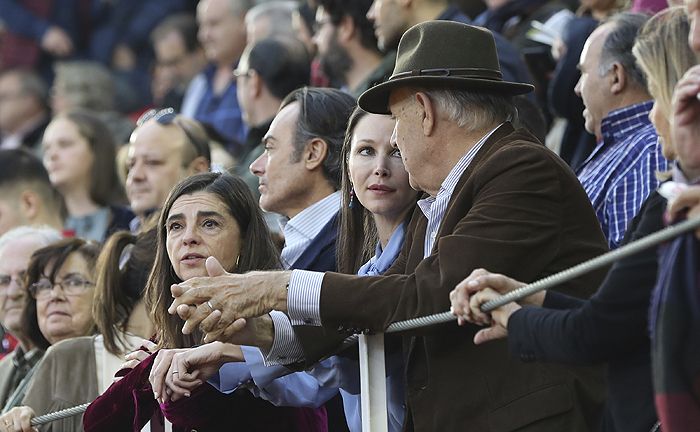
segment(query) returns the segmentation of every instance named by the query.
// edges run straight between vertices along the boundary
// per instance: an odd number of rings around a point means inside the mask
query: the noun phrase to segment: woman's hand
[[[154,392],[160,393],[162,402],[175,401],[183,397],[189,397],[192,391],[217,373],[223,364],[230,362],[245,360],[240,346],[219,342],[214,342],[194,348],[182,350],[160,350],[151,372],[150,380]]]
[[[32,427],[30,423],[32,418],[36,416],[32,408],[25,406],[18,407],[14,407],[6,413],[0,416],[0,430],[3,432],[35,432],[38,430]]]
[[[125,357],[125,362],[121,365],[119,369],[132,369],[138,365],[142,361],[149,357],[152,353],[156,351],[157,345],[151,341],[143,339],[139,349],[135,351],[128,353]]]

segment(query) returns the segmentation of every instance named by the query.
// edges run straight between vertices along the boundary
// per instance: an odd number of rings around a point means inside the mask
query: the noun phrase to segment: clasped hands
[[[484,303],[497,298],[506,293],[524,286],[525,284],[500,274],[491,273],[483,269],[475,269],[468,277],[458,284],[450,294],[451,311],[457,318],[460,326],[470,323],[487,327],[478,331],[474,337],[474,343],[479,344],[489,341],[506,337],[509,318],[515,312],[521,308],[520,304],[512,302],[497,308],[488,313],[481,312],[481,307]],[[536,293],[522,300],[523,304],[541,305],[544,298],[544,293]]]
[[[244,274],[227,273],[215,258],[209,257],[206,261],[206,268],[209,276],[193,278],[170,287],[174,299],[168,310],[170,314],[176,314],[185,321],[182,332],[188,335],[198,328],[205,334],[205,342],[218,341],[257,346],[264,348],[272,344],[273,330],[268,313],[273,310],[286,311],[287,305],[287,287],[290,276],[289,271],[259,272],[251,272]]]

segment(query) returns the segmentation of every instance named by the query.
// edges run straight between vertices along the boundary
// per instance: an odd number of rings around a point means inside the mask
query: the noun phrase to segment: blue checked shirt
[[[321,326],[320,307],[320,296],[324,273],[299,270],[293,270],[290,279],[288,293],[288,312],[289,320],[273,320],[275,328],[273,344],[269,352],[264,352],[266,364],[271,365],[292,363],[303,358],[303,351],[300,343],[293,332],[292,325],[306,325]],[[488,133],[478,142],[461,158],[442,183],[437,195],[420,200],[418,204],[428,221],[424,247],[424,257],[429,256],[436,240],[437,233],[456,185],[483,144],[500,125]]]
[[[668,169],[668,161],[663,157],[657,134],[649,119],[649,113],[654,101],[648,101],[613,111],[603,119],[601,126],[602,140],[579,169],[577,175],[592,204],[611,249],[616,248],[622,240],[628,224],[637,213],[646,198],[659,184],[655,174]]]

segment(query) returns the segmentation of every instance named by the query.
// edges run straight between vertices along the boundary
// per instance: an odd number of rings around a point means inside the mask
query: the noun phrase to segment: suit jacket
[[[290,269],[297,269],[324,272],[336,270],[336,242],[339,219],[339,213],[335,213],[337,214],[328,222],[294,263],[290,267]]]
[[[424,241],[427,220],[420,210],[413,213],[402,252],[386,276],[360,277],[330,273],[325,274],[320,299],[320,309],[323,327],[295,327],[309,361],[313,361],[337,347],[337,342],[348,333],[347,329],[382,331],[392,322],[443,312],[450,308],[448,293],[474,269],[481,267],[526,281],[533,281],[572,266],[606,251],[606,243],[588,199],[576,177],[557,155],[539,144],[534,136],[521,129],[517,131],[508,123],[498,128],[484,144],[458,182],[443,219],[431,254],[424,259]],[[406,369],[407,429],[419,431],[584,431],[597,427],[604,390],[599,370],[537,363],[525,363],[510,358],[506,341],[495,341],[478,347],[472,342],[477,326],[459,327],[452,323],[405,332],[403,342]],[[586,298],[601,281],[604,271],[589,274],[561,287],[564,292]]]
[[[509,320],[509,343],[512,354],[526,361],[532,360],[592,364],[607,361],[609,386],[603,430],[648,432],[656,421],[653,397],[648,315],[651,292],[655,284],[658,265],[656,248],[650,248],[614,264],[597,293],[588,301],[572,300],[555,293],[548,293],[544,307],[568,308],[556,311],[542,308],[525,308],[513,314]],[[646,201],[628,229],[625,243],[663,229],[662,215],[667,201],[654,191]]]

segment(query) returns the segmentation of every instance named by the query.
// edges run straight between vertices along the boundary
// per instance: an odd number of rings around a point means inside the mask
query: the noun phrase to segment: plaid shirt
[[[654,101],[648,101],[613,111],[603,119],[601,126],[603,139],[579,169],[577,175],[591,202],[611,248],[616,248],[622,240],[628,224],[637,213],[648,194],[660,184],[655,175],[657,171],[664,171],[668,169],[668,163],[662,154],[656,131],[649,119],[649,113]]]

